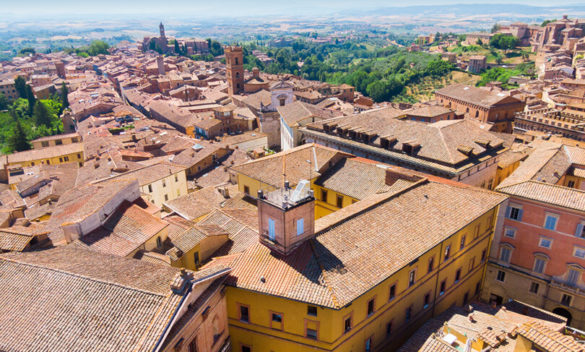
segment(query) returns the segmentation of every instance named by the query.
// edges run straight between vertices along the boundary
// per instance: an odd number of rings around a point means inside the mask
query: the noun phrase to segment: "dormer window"
[[[413,155],[417,153],[420,148],[420,144],[416,143],[403,143],[402,149],[403,151],[404,152],[409,155]]]

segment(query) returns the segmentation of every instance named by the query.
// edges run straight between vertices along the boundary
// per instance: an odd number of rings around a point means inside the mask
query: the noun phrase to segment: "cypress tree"
[[[37,125],[45,125],[45,126],[50,128],[51,126],[51,117],[49,112],[46,106],[43,102],[39,101],[37,101],[35,106],[34,109],[34,119]]]
[[[12,136],[9,137],[8,142],[11,149],[15,151],[19,151],[30,150],[31,148],[23,128],[20,121],[17,120],[13,132]]]

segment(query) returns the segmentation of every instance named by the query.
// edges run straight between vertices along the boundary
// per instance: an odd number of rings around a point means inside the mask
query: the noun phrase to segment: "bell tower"
[[[261,243],[282,255],[288,255],[303,243],[314,236],[314,207],[315,201],[312,190],[310,190],[310,182],[302,179],[294,190],[289,187],[288,181],[285,181],[283,188],[265,194],[261,189],[258,193],[258,197],[259,239]]]
[[[164,26],[162,22],[160,22],[159,29],[160,33],[160,37],[162,38],[166,37],[165,34],[165,30]]]
[[[228,92],[229,96],[240,93],[244,91],[244,79],[243,56],[243,52],[241,47],[235,46],[229,46],[224,49],[226,64],[226,73],[228,85]]]

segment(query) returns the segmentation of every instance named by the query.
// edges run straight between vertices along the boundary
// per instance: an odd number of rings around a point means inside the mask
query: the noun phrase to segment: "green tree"
[[[27,84],[26,87],[26,98],[28,101],[28,115],[31,116],[32,116],[34,108],[36,103],[36,99],[34,95],[34,93],[31,86]]]
[[[34,120],[37,125],[43,125],[47,127],[51,127],[51,121],[52,123],[51,115],[48,110],[46,105],[41,101],[37,101],[35,106],[34,109]]]
[[[175,40],[174,43],[174,52],[178,55],[182,55],[181,50],[179,44],[177,40]]]
[[[13,129],[12,134],[8,139],[8,144],[9,148],[13,151],[22,151],[31,149],[29,142],[20,120],[17,120]]]
[[[27,47],[22,49],[19,51],[19,54],[23,55],[27,55],[32,54],[33,56],[36,52],[34,48],[31,47]]]
[[[18,76],[15,80],[15,88],[21,98],[26,98],[27,96],[26,81],[22,76]]]
[[[69,107],[68,94],[68,89],[65,82],[63,82],[61,87],[60,94],[61,101],[62,107],[63,110]]]
[[[9,101],[8,100],[4,94],[0,93],[0,110],[5,110],[7,109],[9,105]]]

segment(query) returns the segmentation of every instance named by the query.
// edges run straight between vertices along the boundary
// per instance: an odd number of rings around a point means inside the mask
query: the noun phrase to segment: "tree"
[[[179,44],[177,40],[175,40],[174,43],[174,50],[175,54],[180,55],[181,55],[181,50]]]
[[[494,35],[493,35],[490,40],[490,46],[503,50],[509,50],[513,49],[517,46],[518,42],[517,38],[513,36],[504,34],[502,33],[498,33]]]
[[[27,55],[32,54],[33,56],[36,52],[34,48],[30,47],[27,47],[20,50],[19,54],[23,55]]]
[[[31,116],[32,116],[34,107],[35,107],[36,101],[36,97],[35,99],[34,93],[30,85],[27,84],[26,87],[26,100],[27,98],[29,104],[28,109],[28,115]]]
[[[60,91],[60,95],[62,107],[63,110],[69,107],[68,94],[68,89],[64,81],[62,84],[62,86]]]
[[[18,119],[15,124],[12,135],[8,139],[8,144],[11,150],[16,151],[21,151],[30,150],[31,148],[30,143],[29,145],[28,139],[21,123]]]
[[[26,81],[22,76],[18,76],[15,80],[15,88],[21,98],[26,98],[27,96]]]
[[[34,119],[37,125],[43,125],[47,127],[51,127],[51,115],[48,110],[46,105],[42,102],[41,101],[37,101],[35,106],[34,109]]]
[[[8,100],[4,94],[0,93],[0,110],[5,110],[7,109],[9,105],[9,101]]]
[[[491,31],[491,33],[496,33],[500,30],[501,26],[499,24],[495,23],[492,28]]]

